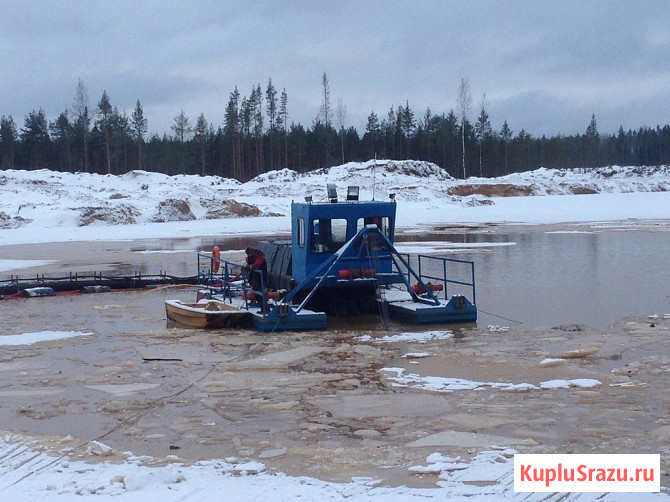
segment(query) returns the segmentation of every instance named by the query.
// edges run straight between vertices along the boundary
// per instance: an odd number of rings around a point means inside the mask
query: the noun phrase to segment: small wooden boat
[[[209,329],[222,328],[241,327],[248,323],[250,315],[248,310],[241,309],[234,305],[215,300],[209,300],[196,303],[185,303],[179,300],[165,300],[166,313],[168,320],[192,328],[205,328]]]

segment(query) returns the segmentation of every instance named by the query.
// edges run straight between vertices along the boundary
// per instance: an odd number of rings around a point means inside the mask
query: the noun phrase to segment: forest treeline
[[[73,106],[50,121],[41,109],[28,112],[20,126],[12,116],[1,115],[0,123],[0,169],[48,169],[62,171],[119,174],[138,169],[169,174],[217,175],[244,181],[264,172],[284,168],[302,172],[352,161],[365,161],[373,158],[401,160],[410,159],[434,162],[457,178],[473,176],[493,177],[544,167],[550,168],[595,167],[607,165],[651,165],[670,164],[670,126],[624,130],[621,126],[616,135],[599,134],[595,114],[586,126],[584,134],[570,136],[534,137],[523,129],[514,132],[506,120],[499,131],[492,130],[484,98],[476,118],[468,118],[470,98],[466,82],[461,80],[457,110],[434,115],[429,108],[419,115],[407,103],[393,106],[382,116],[371,110],[364,132],[346,125],[346,108],[340,103],[335,107],[331,106],[328,79],[324,72],[321,108],[310,127],[290,120],[288,96],[284,88],[280,93],[270,79],[264,90],[259,83],[244,97],[236,87],[230,94],[224,116],[217,125],[201,113],[193,122],[182,110],[175,117],[170,134],[148,136],[148,119],[139,100],[130,116],[118,111],[105,90],[94,108],[89,107],[87,91],[82,81],[78,82]]]

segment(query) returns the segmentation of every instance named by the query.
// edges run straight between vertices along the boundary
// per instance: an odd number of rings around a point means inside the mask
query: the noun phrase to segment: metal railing
[[[410,282],[417,280],[430,288],[429,283],[440,284],[445,300],[449,300],[449,292],[455,285],[469,288],[471,292],[471,302],[476,305],[476,287],[473,261],[439,257],[419,254],[415,258],[405,253],[397,253],[389,242],[391,253],[377,259],[392,260],[394,270],[385,283],[404,282],[410,290]],[[253,270],[249,272],[259,274],[260,291],[252,289],[248,284],[247,272],[242,265],[215,257],[205,252],[198,252],[198,277],[197,284],[200,289],[205,289],[218,298],[232,303],[233,297],[240,296],[244,299],[244,308],[249,308],[249,292],[253,293],[264,313],[268,306],[268,298],[266,294],[266,281],[261,272]],[[350,257],[334,256],[331,263],[325,263],[313,272],[311,277],[304,279],[303,284],[312,280],[318,280],[313,289],[301,304],[299,310],[303,307],[329,273],[335,262],[352,260]],[[301,283],[281,301],[285,303],[300,291]],[[426,291],[428,296],[436,302],[440,291]],[[452,268],[464,265],[467,271],[454,274]],[[376,274],[373,279],[380,282],[383,274]],[[411,263],[414,259],[416,266]],[[391,279],[395,274],[396,280]]]
[[[421,278],[438,280],[442,281],[444,287],[445,299],[449,299],[448,288],[449,284],[461,285],[470,288],[472,295],[472,303],[476,305],[476,288],[474,266],[474,261],[439,257],[424,255],[418,255],[418,273]],[[465,265],[467,272],[464,274],[467,276],[469,271],[469,279],[459,280],[449,278],[450,276],[449,264],[451,264],[453,269],[453,264],[458,264]],[[438,268],[442,272],[441,276],[434,276],[425,271],[426,269],[431,270],[435,267],[430,267],[431,262],[438,262]]]
[[[476,288],[474,266],[474,261],[439,257],[427,255],[416,255],[416,267],[413,266],[412,259],[409,254],[402,253],[407,262],[416,272],[422,282],[426,283],[435,281],[443,287],[444,299],[449,300],[449,285],[460,285],[470,289],[472,296],[472,303],[476,305]],[[462,265],[466,268],[466,272],[462,272],[458,275],[462,280],[455,279],[453,271],[454,266]],[[409,280],[409,271],[398,271],[404,274]]]
[[[206,252],[198,252],[197,258],[198,266],[198,276],[196,284],[199,290],[205,290],[218,299],[232,303],[234,297],[242,297],[245,310],[250,308],[248,293],[252,293],[256,298],[260,298],[260,305],[264,313],[267,309],[266,284],[262,273],[257,270],[245,271],[243,265],[218,258]],[[252,289],[248,284],[248,273],[258,274],[260,281],[260,291]]]

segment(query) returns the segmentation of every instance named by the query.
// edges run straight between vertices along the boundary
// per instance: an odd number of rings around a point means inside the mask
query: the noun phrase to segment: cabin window
[[[299,247],[304,247],[305,245],[305,229],[304,218],[300,217],[297,220],[297,243]]]
[[[364,226],[371,224],[375,224],[387,238],[391,238],[390,231],[391,233],[391,222],[389,216],[385,216],[381,217],[371,217],[359,218],[357,222],[357,227],[356,232],[360,231]]]
[[[321,218],[313,220],[312,225],[312,229],[311,248],[313,253],[332,253],[338,250],[347,240],[347,219],[329,219]]]

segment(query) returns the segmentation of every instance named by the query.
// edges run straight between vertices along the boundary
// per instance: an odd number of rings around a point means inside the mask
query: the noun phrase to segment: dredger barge
[[[398,321],[414,324],[435,324],[473,322],[477,319],[473,262],[420,254],[415,256],[398,252],[394,246],[397,203],[392,194],[387,201],[359,201],[359,187],[348,187],[346,199],[339,201],[335,185],[327,185],[327,199],[315,203],[310,196],[303,202],[293,202],[291,206],[291,241],[260,241],[257,246],[266,256],[267,275],[254,270],[245,272],[240,264],[222,260],[216,251],[198,253],[198,301],[212,300],[238,305],[241,310],[247,311],[249,324],[260,331],[326,329],[327,316],[349,316],[376,312]],[[175,320],[180,307],[174,300],[171,305],[166,304],[167,317]],[[249,274],[259,274],[261,281],[248,281]],[[249,283],[261,284],[260,289],[252,290]],[[451,269],[458,269],[455,279]]]

